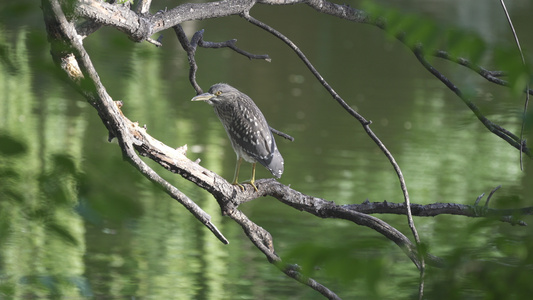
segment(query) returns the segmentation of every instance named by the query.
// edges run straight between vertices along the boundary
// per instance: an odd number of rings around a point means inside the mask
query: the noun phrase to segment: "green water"
[[[32,0],[0,5],[0,43],[5,51],[0,64],[0,133],[2,148],[0,159],[0,299],[322,299],[321,295],[283,275],[249,242],[238,225],[221,216],[214,197],[150,161],[146,161],[204,209],[231,243],[224,246],[182,207],[124,162],[116,142],[107,143],[107,132],[94,110],[83,98],[55,75],[40,9]],[[473,204],[477,196],[502,185],[491,201],[491,208],[532,207],[531,162],[526,160],[524,173],[519,170],[518,151],[488,132],[465,105],[417,64],[412,53],[374,27],[340,21],[301,6],[269,7],[257,6],[252,14],[282,31],[298,45],[343,98],[373,124],[372,128],[397,159],[405,176],[412,203],[424,204],[443,202]],[[251,96],[262,110],[270,125],[295,137],[295,142],[278,139],[278,146],[285,159],[285,172],[280,181],[302,192],[342,204],[370,201],[404,201],[391,165],[359,125],[338,106],[291,51],[280,42],[236,16],[222,19],[183,24],[189,36],[203,27],[205,40],[220,41],[237,38],[240,48],[258,54],[269,54],[273,62],[251,61],[229,50],[200,49],[196,57],[199,64],[198,80],[204,91],[215,82],[227,82]],[[173,148],[188,144],[188,157],[228,179],[233,177],[235,155],[221,125],[209,105],[189,102],[195,93],[188,82],[187,59],[171,31],[164,32],[164,47],[157,48],[145,43],[136,45],[114,30],[105,29],[83,41],[111,97],[124,102],[123,112],[130,119],[146,125],[150,134]],[[328,253],[311,275],[345,299],[404,299],[416,297],[419,272],[398,247],[371,230],[344,221],[320,219],[290,208],[271,198],[261,198],[241,206],[246,215],[273,235],[277,254],[284,258],[303,248],[301,255],[291,255],[290,261],[303,265],[312,253]],[[432,253],[450,261],[450,269],[427,268],[426,289],[427,299],[522,299],[531,294],[533,240],[531,227],[514,227],[498,221],[445,215],[432,218],[414,218],[422,240]],[[446,1],[409,1],[410,9],[443,22],[475,30],[492,43],[512,42],[497,2],[478,12],[466,5],[455,8]],[[518,132],[522,98],[514,98],[506,89],[493,86],[463,68],[435,62],[454,82],[477,91],[474,101],[493,120],[513,132]],[[533,48],[533,41],[527,33],[532,4],[522,1],[510,7],[525,50]],[[376,215],[411,237],[404,216]],[[270,177],[269,172],[261,167],[256,177]],[[249,173],[249,165],[243,165],[243,177]],[[530,216],[522,219],[532,225]]]

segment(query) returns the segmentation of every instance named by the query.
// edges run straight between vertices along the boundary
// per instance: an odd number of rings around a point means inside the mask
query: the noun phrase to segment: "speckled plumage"
[[[226,131],[239,161],[241,158],[251,163],[258,162],[267,168],[276,178],[280,178],[284,170],[284,161],[279,151],[269,126],[265,118],[262,113],[250,97],[227,84],[221,83],[212,86],[208,92],[194,97],[193,101],[203,100],[213,106],[215,111]],[[238,173],[239,164],[237,164],[236,177]]]

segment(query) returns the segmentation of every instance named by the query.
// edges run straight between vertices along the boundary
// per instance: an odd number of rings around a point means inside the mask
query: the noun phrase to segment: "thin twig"
[[[533,155],[527,147],[521,147],[522,143],[520,142],[520,138],[516,136],[499,125],[495,124],[483,115],[478,107],[466,96],[462,92],[455,84],[435,68],[427,61],[421,48],[422,47],[417,47],[412,50],[415,56],[419,61],[429,72],[443,83],[464,102],[487,129],[501,138],[517,149],[524,153],[530,157],[533,157]]]
[[[488,195],[485,205],[485,208],[488,208],[489,202],[491,199],[493,195],[497,190],[501,188],[501,185],[500,185],[496,187],[489,193],[489,197]]]
[[[392,155],[385,146],[370,128],[371,122],[366,119],[352,108],[341,98],[316,69],[301,50],[288,38],[284,35],[270,26],[252,17],[247,10],[240,15],[252,24],[261,28],[277,37],[290,47],[304,63],[311,72],[330,94],[346,111],[360,122],[369,136],[378,146],[382,150],[393,166],[396,172],[406,203],[408,222],[410,228],[415,238],[416,243],[420,244],[420,238],[414,224],[410,210],[410,203],[409,196],[403,175],[399,166]],[[421,268],[425,268],[424,258],[420,256],[421,263],[416,267]]]
[[[475,202],[474,206],[477,206],[482,198],[484,197],[485,193],[483,193],[479,196],[478,196]]]
[[[437,50],[433,55],[436,57],[451,61],[474,71],[487,80],[492,83],[508,87],[510,82],[500,78],[507,74],[501,71],[488,70],[480,66],[473,63],[467,59],[462,57],[454,57],[446,51],[442,50]],[[533,89],[524,89],[524,93],[529,93],[527,94],[533,95]]]
[[[205,41],[202,39],[200,39],[198,44],[200,47],[207,48],[225,48],[225,47],[229,48],[242,55],[247,57],[251,60],[252,59],[259,59],[267,61],[267,62],[271,62],[271,58],[267,55],[258,55],[250,53],[239,48],[235,45],[238,39],[234,39],[223,42],[213,42]]]
[[[181,25],[177,25],[173,27],[173,28],[183,49],[187,52],[190,69],[189,67],[189,80],[195,91],[199,94],[203,93],[203,91],[199,85],[196,80],[196,74],[198,67],[195,60],[195,54],[197,42],[201,37],[203,30],[196,32],[190,42],[189,41]]]
[[[199,46],[203,48],[229,48],[240,54],[249,58],[250,59],[261,59],[270,62],[271,60],[268,55],[256,55],[243,50],[237,47],[235,44],[237,40],[235,39],[223,42],[211,42],[203,40],[204,29],[200,30],[195,33],[189,42],[183,28],[179,24],[173,27],[175,32],[182,47],[187,53],[190,67],[189,72],[189,79],[197,94],[203,93],[203,91],[196,80],[196,75],[198,68],[198,66],[195,60],[195,55],[197,47]]]
[[[273,127],[269,127],[272,133],[276,134],[286,139],[291,141],[292,142],[294,141],[294,137],[291,136],[285,133],[275,129]]]
[[[524,107],[523,111],[521,128],[520,135],[520,167],[523,171],[523,157],[522,153],[523,145],[523,138],[525,126],[526,116],[528,107],[529,99],[529,93],[526,93],[526,98],[524,103]],[[504,11],[516,43],[520,54],[523,65],[526,66],[526,62],[520,44],[519,40],[514,27],[511,19],[503,0],[500,0],[500,2]],[[529,90],[529,79],[526,83],[526,91]]]

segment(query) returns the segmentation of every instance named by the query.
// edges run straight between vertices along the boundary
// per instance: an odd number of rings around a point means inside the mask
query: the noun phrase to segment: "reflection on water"
[[[0,135],[3,142],[0,149],[0,297],[8,296],[13,298],[72,297],[92,294],[83,275],[85,268],[83,261],[85,247],[83,219],[71,209],[77,202],[77,182],[80,168],[82,139],[86,126],[83,116],[76,112],[75,103],[62,97],[58,90],[36,94],[32,93],[32,80],[26,45],[27,32],[23,29],[11,35],[0,29],[0,42],[5,48],[13,68],[9,70],[0,63],[0,80],[1,100]],[[14,44],[7,46],[7,38],[15,40]],[[13,142],[21,146],[16,148],[10,147]]]
[[[0,298],[86,298],[223,299],[323,299],[320,295],[285,277],[245,238],[240,227],[221,216],[216,200],[190,183],[146,161],[203,208],[231,243],[224,246],[182,207],[123,162],[117,146],[106,141],[105,127],[84,100],[43,68],[31,69],[33,60],[50,60],[43,47],[27,49],[27,30],[0,33],[0,42],[15,41],[8,49],[13,66],[0,63],[0,139],[21,147],[0,149]],[[504,208],[528,206],[532,175],[518,171],[517,152],[487,131],[461,102],[415,64],[411,54],[373,28],[344,23],[296,6],[258,8],[257,16],[288,32],[345,100],[373,123],[371,127],[394,155],[405,176],[412,203],[452,202],[472,204],[477,196],[503,184],[490,205]],[[282,44],[255,30],[243,30],[244,20],[228,17],[223,28],[218,20],[186,24],[191,32],[204,27],[206,40],[219,41],[238,37],[240,47],[255,53],[269,53],[273,62],[250,61],[228,50],[199,50],[199,83],[205,88],[216,82],[229,82],[253,98],[272,126],[295,137],[294,143],[278,138],[278,145],[286,161],[286,171],[280,181],[303,192],[341,204],[368,201],[403,201],[399,183],[388,160],[364,132],[360,124],[343,112],[296,58]],[[231,180],[236,158],[224,130],[209,105],[189,102],[194,93],[187,82],[186,56],[169,36],[164,48],[124,42],[122,35],[105,32],[100,40],[92,37],[86,41],[105,84],[113,97],[124,101],[124,113],[131,119],[147,125],[149,133],[174,148],[188,143],[188,157]],[[416,294],[419,273],[397,247],[370,230],[337,220],[323,220],[289,208],[270,198],[261,198],[241,206],[244,212],[255,222],[272,233],[278,255],[304,266],[313,255],[324,258],[310,273],[344,298],[387,299],[409,298]],[[431,298],[452,298],[440,282],[447,282],[459,291],[467,286],[476,293],[493,292],[494,273],[506,282],[512,272],[519,279],[509,283],[516,291],[526,270],[501,267],[502,260],[509,264],[531,264],[527,254],[532,249],[529,229],[517,228],[491,220],[480,220],[455,216],[415,219],[422,238],[432,253],[450,259],[451,270],[428,270],[427,291]],[[498,103],[509,95],[468,74],[444,69],[462,82],[467,82],[483,92],[474,100],[505,128],[516,132],[519,127],[515,103]],[[408,234],[404,216],[378,216]],[[431,12],[433,6],[415,0],[417,9]],[[257,177],[271,177],[268,171],[259,167]],[[301,26],[291,26],[298,16]]]

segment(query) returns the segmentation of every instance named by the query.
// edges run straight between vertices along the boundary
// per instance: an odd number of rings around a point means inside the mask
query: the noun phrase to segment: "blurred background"
[[[237,224],[222,216],[214,198],[187,181],[149,161],[150,165],[209,213],[230,244],[223,245],[187,211],[123,160],[117,142],[107,143],[107,132],[95,110],[80,95],[59,77],[51,59],[41,8],[36,0],[2,1],[0,12],[0,298],[11,299],[139,299],[324,299],[320,294],[280,273],[250,242]],[[525,158],[525,171],[520,171],[518,151],[488,131],[459,98],[429,74],[405,46],[375,26],[358,24],[323,15],[304,5],[278,6],[255,5],[250,14],[291,38],[344,100],[372,123],[372,129],[393,154],[404,174],[412,203],[427,204],[438,202],[473,204],[478,196],[502,185],[490,202],[492,208],[533,207],[533,178],[530,159]],[[237,38],[239,48],[257,54],[268,54],[273,62],[250,60],[227,49],[198,49],[198,82],[205,91],[216,82],[227,82],[252,97],[273,127],[295,137],[294,143],[278,138],[278,146],[285,160],[285,172],[279,181],[302,192],[342,204],[404,200],[392,166],[355,120],[342,110],[291,50],[276,38],[236,16],[182,24],[188,35],[205,28],[204,40],[217,42]],[[125,103],[122,110],[129,119],[146,125],[150,134],[173,148],[188,144],[187,156],[231,181],[236,157],[220,122],[207,104],[190,102],[195,93],[188,80],[188,61],[172,30],[163,31],[163,47],[134,43],[113,28],[103,28],[83,42],[110,96]],[[373,231],[345,221],[321,219],[285,206],[272,198],[261,198],[240,207],[252,220],[273,234],[276,252],[287,262],[308,266],[307,273],[345,299],[400,299],[417,297],[419,274],[414,265],[395,244]],[[429,299],[525,299],[532,294],[533,230],[529,227],[512,226],[494,219],[479,219],[444,215],[433,218],[414,218],[420,235],[432,254],[448,259],[448,268],[428,268],[425,293]],[[468,33],[481,41],[485,49],[479,63],[489,69],[497,68],[497,49],[514,48],[514,41],[499,1],[382,1],[374,2],[384,9],[425,23],[414,23]],[[471,71],[435,58],[431,62],[465,92],[488,118],[518,135],[524,96],[509,89],[491,84]],[[533,2],[525,0],[507,3],[526,56],[532,57],[533,37],[529,32]],[[376,215],[410,236],[405,216]],[[151,12],[180,5],[182,1],[154,1]],[[258,168],[257,179],[271,176],[265,168]],[[242,166],[242,178],[250,175],[250,165]],[[361,1],[348,1],[352,7],[361,8]],[[532,225],[532,216],[521,218]]]

